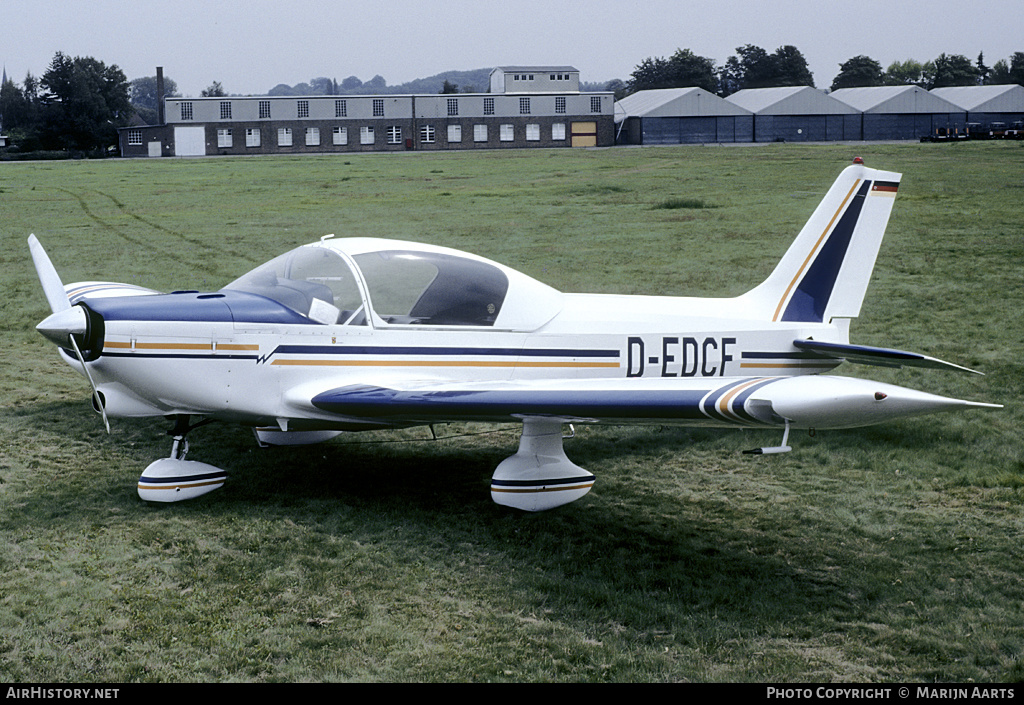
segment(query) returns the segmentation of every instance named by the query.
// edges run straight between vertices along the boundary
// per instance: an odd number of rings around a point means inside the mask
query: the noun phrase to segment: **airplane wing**
[[[799,349],[816,353],[832,358],[845,360],[852,363],[898,368],[904,366],[928,368],[968,372],[975,374],[983,373],[935,358],[916,353],[892,349],[856,345],[822,342],[811,340],[794,340],[793,344]]]
[[[517,421],[540,418],[581,423],[643,423],[697,426],[740,426],[744,427],[845,428],[882,422],[899,417],[960,408],[992,406],[987,404],[943,397],[876,381],[834,376],[807,375],[795,377],[751,377],[672,379],[590,379],[476,383],[466,382],[409,383],[348,385],[312,393],[293,389],[289,403],[353,422],[414,425],[448,421]]]

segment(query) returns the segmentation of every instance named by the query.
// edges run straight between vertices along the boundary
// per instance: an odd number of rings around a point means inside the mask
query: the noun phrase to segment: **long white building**
[[[164,125],[131,127],[120,131],[121,156],[183,156],[500,148],[609,146],[614,144],[614,95],[610,92],[579,92],[579,72],[571,67],[500,67],[491,72],[491,93],[481,94],[270,96],[198,98],[168,98],[164,100]]]

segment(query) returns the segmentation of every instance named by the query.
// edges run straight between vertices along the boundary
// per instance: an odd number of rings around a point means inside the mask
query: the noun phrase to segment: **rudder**
[[[743,296],[773,321],[828,322],[834,318],[852,318],[858,316],[893,205],[901,174],[871,169],[856,163],[841,173],[767,280]]]

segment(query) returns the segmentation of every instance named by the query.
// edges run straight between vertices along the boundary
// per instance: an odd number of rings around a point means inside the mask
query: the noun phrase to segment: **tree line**
[[[636,66],[629,79],[614,86],[618,98],[643,90],[680,87],[699,87],[723,97],[744,89],[815,85],[803,54],[795,46],[785,45],[771,53],[758,46],[748,44],[740,47],[719,67],[713,59],[697,55],[689,49],[679,49],[670,57],[648,57]],[[877,60],[858,54],[842,64],[829,89],[894,85],[916,85],[928,90],[939,87],[999,84],[1024,84],[1024,52],[1016,52],[1008,59],[1001,59],[989,68],[985,63],[982,52],[974,63],[964,56],[943,54],[932,61],[919,62],[912,59],[894,62],[885,70]]]

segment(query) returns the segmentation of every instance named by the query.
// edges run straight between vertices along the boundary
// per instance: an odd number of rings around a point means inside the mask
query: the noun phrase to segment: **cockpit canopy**
[[[260,295],[292,309],[316,323],[328,325],[376,325],[475,326],[530,330],[549,320],[561,309],[560,293],[520,273],[466,253],[412,243],[356,238],[324,241],[294,249],[253,270],[223,288]],[[509,300],[510,291],[518,292],[519,302]]]

